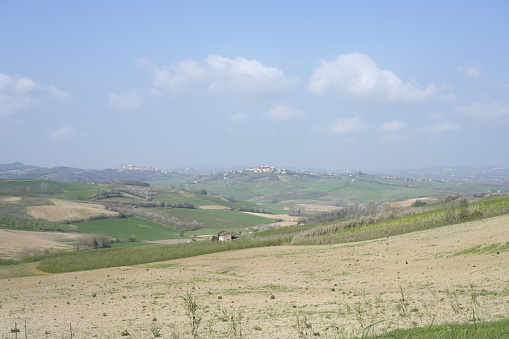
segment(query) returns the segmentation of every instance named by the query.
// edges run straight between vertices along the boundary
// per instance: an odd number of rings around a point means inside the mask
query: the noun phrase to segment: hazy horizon
[[[44,167],[110,168],[129,164],[167,169],[192,167],[201,164],[212,167],[254,166],[268,164],[281,168],[352,169],[377,171],[455,166],[509,166],[507,154],[509,113],[509,48],[505,42],[509,35],[509,3],[504,1],[398,2],[360,2],[320,1],[315,2],[265,1],[249,2],[223,1],[74,3],[62,1],[7,1],[0,3],[0,30],[9,33],[0,35],[0,101],[0,163],[18,162]]]

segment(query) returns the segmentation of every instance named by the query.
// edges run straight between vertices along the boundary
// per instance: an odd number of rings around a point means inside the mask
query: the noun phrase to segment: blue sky
[[[432,166],[509,166],[507,146],[509,142],[509,3],[505,1],[163,1],[4,1],[0,1],[0,163],[19,162],[42,166],[72,166],[86,168],[105,168],[128,164],[166,168],[191,167],[203,164],[222,166],[270,164],[278,167],[375,170],[420,168]]]

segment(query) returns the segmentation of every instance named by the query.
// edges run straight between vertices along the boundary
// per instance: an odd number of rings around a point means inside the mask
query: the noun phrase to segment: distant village
[[[121,172],[126,171],[134,170],[143,171],[148,171],[166,173],[172,173],[176,171],[170,170],[162,169],[155,167],[141,167],[133,165],[122,165],[114,169]]]

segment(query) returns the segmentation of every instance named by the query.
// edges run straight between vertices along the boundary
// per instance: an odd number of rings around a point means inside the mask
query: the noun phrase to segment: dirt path
[[[299,338],[297,318],[310,324],[301,328],[331,339],[334,334],[324,329],[359,335],[361,327],[376,323],[376,329],[382,331],[399,326],[428,325],[432,322],[468,321],[473,311],[482,321],[509,316],[509,253],[507,249],[509,216],[502,216],[487,220],[450,226],[377,240],[346,244],[317,246],[280,246],[219,253],[146,265],[65,274],[1,279],[0,337],[6,338],[15,321],[19,324],[26,318],[33,337],[43,337],[47,331],[54,338],[68,337],[71,322],[77,338],[119,338],[121,331],[127,330],[133,338],[149,338],[151,325],[158,326],[166,339],[176,332],[190,334],[182,298],[188,292],[194,294],[203,318],[200,332],[203,337],[224,338],[229,323],[221,320],[225,311],[230,315],[242,310],[243,336],[251,338]],[[458,255],[459,251],[497,244],[501,251]]]

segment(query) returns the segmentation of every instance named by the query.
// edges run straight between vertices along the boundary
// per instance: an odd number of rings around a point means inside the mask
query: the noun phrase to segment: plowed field
[[[199,331],[200,337],[209,338],[231,337],[234,326],[241,327],[244,338],[286,338],[311,337],[334,338],[343,335],[362,335],[362,327],[382,332],[397,327],[427,326],[433,322],[467,322],[474,316],[477,321],[509,317],[509,216],[501,216],[482,221],[460,224],[376,240],[345,244],[316,246],[288,246],[261,248],[219,253],[158,263],[77,273],[59,274],[3,279],[0,291],[0,338],[13,338],[9,330],[26,319],[30,338],[69,338],[71,323],[75,338],[121,338],[121,332],[127,331],[131,338],[150,338],[152,329],[159,328],[163,338],[170,338],[175,332],[186,338],[190,337],[190,327],[183,300],[186,293],[192,293],[199,307],[198,314],[202,319]]]

